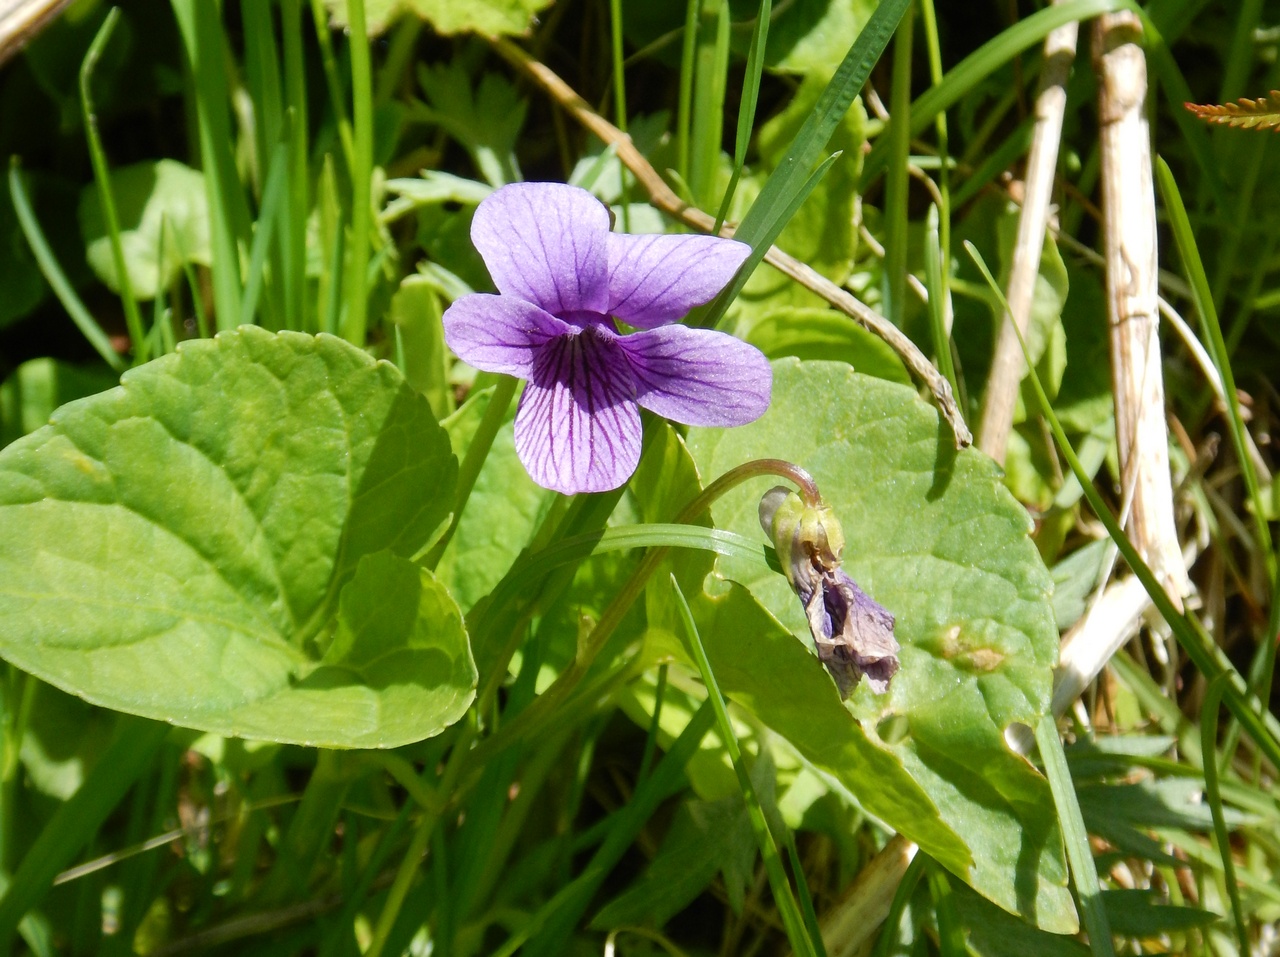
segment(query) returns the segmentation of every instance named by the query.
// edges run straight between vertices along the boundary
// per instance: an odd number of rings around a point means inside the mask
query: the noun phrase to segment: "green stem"
[[[132,345],[135,365],[145,363],[150,355],[137,301],[134,295],[126,265],[120,234],[119,220],[111,186],[107,163],[99,132],[91,94],[91,78],[120,17],[119,8],[113,7],[108,13],[84,57],[79,74],[82,115],[101,209],[111,250],[114,269]]]
[[[1077,895],[1081,903],[1093,953],[1105,957],[1114,953],[1109,923],[1103,902],[1097,873],[1085,827],[1056,724],[1051,714],[1045,714],[1036,725],[1035,736],[1051,789]]]
[[[368,948],[364,952],[364,957],[380,957],[398,917],[444,808],[438,806],[432,810],[424,811],[389,890]],[[452,794],[476,733],[475,714],[471,712],[452,750],[436,792],[445,799]]]
[[[1219,712],[1222,696],[1227,687],[1228,675],[1224,673],[1209,684],[1202,704],[1201,727],[1202,765],[1205,781],[1206,801],[1210,805],[1215,836],[1222,862],[1225,887],[1232,909],[1232,914],[1241,954],[1248,954],[1250,948],[1223,809],[1217,762],[1217,735]]]
[[[91,313],[87,309],[59,264],[36,218],[22,180],[17,156],[11,158],[8,181],[13,207],[24,236],[42,274],[80,332],[108,366],[118,373],[124,371],[126,364],[112,346],[111,341]]]
[[[721,738],[735,771],[778,910],[791,946],[797,954],[816,957],[816,951],[782,864],[775,841],[766,821],[748,772],[721,693],[691,611],[673,573],[670,577],[677,605],[694,658],[707,690],[707,697],[714,711]]]
[[[596,656],[625,616],[669,551],[669,545],[650,549],[604,611],[594,628],[580,643],[573,661],[542,694],[494,736],[485,741],[477,751],[499,750],[507,745],[508,739],[518,739],[553,716],[586,674]],[[807,472],[794,464],[776,459],[759,459],[740,465],[721,476],[690,502],[676,519],[676,524],[691,524],[708,509],[714,501],[744,481],[764,475],[776,475],[794,482],[806,504],[815,505],[821,501],[816,484]],[[490,614],[498,610],[491,607]]]
[[[348,0],[347,7],[349,24],[354,136],[351,164],[352,207],[350,237],[345,279],[346,311],[342,327],[343,337],[358,347],[364,347],[367,333],[367,270],[370,241],[373,120],[373,96],[370,52],[366,28],[364,0]]]
[[[518,380],[508,376],[500,376],[485,412],[459,468],[453,514],[450,524],[442,537],[432,548],[424,560],[427,568],[434,570],[457,529],[469,498],[499,430],[505,421],[507,411],[518,387]]]

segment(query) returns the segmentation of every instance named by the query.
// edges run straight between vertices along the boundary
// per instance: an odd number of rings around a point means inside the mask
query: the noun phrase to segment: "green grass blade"
[[[696,70],[693,92],[690,167],[688,181],[696,204],[706,209],[712,205],[712,196],[720,161],[729,55],[730,25],[728,0],[714,0],[703,9],[695,58]]]
[[[716,720],[714,709],[708,700],[702,704],[650,776],[639,783],[628,804],[615,814],[604,840],[582,873],[544,905],[495,953],[494,957],[509,957],[519,951],[527,957],[542,957],[546,951],[537,938],[546,933],[546,939],[561,938],[583,913],[601,884],[613,869],[662,801],[677,787],[685,767]]]
[[[1216,841],[1222,861],[1225,889],[1231,904],[1234,924],[1242,955],[1249,953],[1250,948],[1231,848],[1223,810],[1217,763],[1217,735],[1219,711],[1222,696],[1227,687],[1228,675],[1224,673],[1209,684],[1204,696],[1200,723],[1206,798],[1211,810]]]
[[[252,321],[257,309],[273,235],[286,195],[286,179],[288,168],[288,148],[286,142],[279,142],[273,152],[263,194],[259,217],[253,240],[240,309],[240,314],[245,321]]]
[[[120,802],[128,789],[144,770],[170,730],[170,725],[121,715],[114,741],[101,756],[75,794],[56,810],[26,854],[0,900],[0,952],[9,953],[12,937],[23,916],[43,899],[57,874],[72,861]]]
[[[733,765],[767,874],[774,900],[793,951],[798,954],[816,957],[817,951],[808,930],[783,867],[777,847],[762,810],[729,718],[726,705],[713,672],[691,611],[673,573],[670,578],[677,606],[694,658],[707,690],[708,700],[714,710],[720,736]]]
[[[744,72],[744,79],[736,130],[733,173],[723,196],[713,232],[718,233],[727,216],[745,165],[747,152],[753,131],[768,35],[768,26],[772,8],[771,0],[761,0],[756,19]]]
[[[1109,923],[1087,834],[1056,724],[1051,714],[1045,714],[1035,728],[1035,736],[1050,786],[1062,831],[1074,887],[1084,913],[1084,920],[1093,952],[1100,957],[1112,957],[1114,950]]]
[[[686,18],[683,31],[681,66],[678,91],[676,132],[677,171],[680,182],[688,184],[690,175],[693,104],[693,93],[698,31],[698,14],[702,0],[686,0]]]
[[[952,355],[951,341],[946,328],[946,307],[949,296],[949,289],[945,277],[943,243],[940,237],[938,206],[931,205],[926,224],[925,249],[926,283],[929,295],[928,305],[937,366],[948,381],[955,395],[962,396],[957,380]]]
[[[82,302],[59,264],[35,216],[22,180],[17,157],[13,157],[9,166],[8,183],[15,213],[25,238],[42,274],[80,332],[104,361],[116,372],[122,372],[126,367],[124,360],[113,348],[109,338]]]
[[[785,205],[818,161],[835,130],[861,89],[894,32],[911,0],[883,0],[877,7],[830,81],[786,154],[766,183],[753,207],[744,218],[737,235],[745,241],[753,243],[755,233],[763,231],[780,206]]]
[[[885,48],[910,0],[882,0],[844,58],[786,153],[766,182],[735,233],[736,238],[753,246],[753,253],[729,285],[703,313],[698,324],[715,326],[796,209],[817,182],[814,169],[832,136]],[[833,159],[829,157],[816,172],[823,172]]]
[[[133,292],[124,256],[118,217],[105,154],[98,131],[97,119],[91,94],[92,75],[120,17],[119,7],[113,7],[108,13],[83,59],[79,73],[79,87],[83,120],[104,223],[106,228],[126,322],[132,344],[135,364],[145,363],[149,356],[148,345],[137,300]]]
[[[249,227],[248,205],[236,169],[233,152],[234,142],[229,114],[230,92],[224,66],[225,38],[217,5],[199,0],[171,0],[188,63],[194,80],[201,158],[209,209],[213,296],[217,327],[220,331],[241,325],[239,312],[242,289],[240,266],[240,242],[247,238]]]
[[[365,20],[365,0],[348,0],[348,11],[354,128],[351,168],[351,225],[344,286],[346,309],[342,324],[342,336],[356,346],[363,347],[367,336],[368,284],[367,273],[371,235],[371,191],[373,139],[373,101],[371,60]]]
[[[912,59],[915,12],[912,7],[900,22],[894,40],[890,113],[892,117],[908,119],[892,123],[886,132],[891,153],[886,182],[884,206],[885,224],[885,251],[882,290],[885,316],[900,329],[904,320],[907,283],[909,166]]]
[[[1176,182],[1170,169],[1162,157],[1157,157],[1155,166],[1157,180],[1168,218],[1191,288],[1193,302],[1200,317],[1208,349],[1221,379],[1228,406],[1227,422],[1237,460],[1253,509],[1257,537],[1274,592],[1277,582],[1277,558],[1272,542],[1257,471],[1245,440],[1245,429],[1230,361],[1214,301],[1192,228]]]
[[[315,329],[314,312],[308,322],[306,262],[306,241],[307,221],[310,213],[308,135],[308,111],[305,64],[303,52],[301,0],[282,0],[281,13],[284,65],[285,95],[287,101],[289,156],[288,200],[283,209],[284,220],[281,236],[282,256],[285,264],[281,283],[285,305],[284,325],[292,330]]]
[[[627,134],[627,107],[623,37],[623,0],[610,0],[610,22],[613,90],[614,90],[615,124],[623,134]],[[621,227],[624,232],[630,232],[630,184],[625,171],[621,176]]]
[[[909,126],[911,138],[920,135],[939,114],[954,105],[977,85],[1021,52],[1040,42],[1054,29],[1072,21],[1089,19],[1104,13],[1136,9],[1132,0],[1067,0],[1028,16],[985,44],[946,74],[940,82],[912,103]],[[864,166],[862,185],[864,191],[886,168],[892,157],[892,127],[898,122],[892,118],[888,127],[874,146]]]
[[[894,952],[898,944],[898,930],[901,924],[903,915],[925,870],[928,856],[917,851],[911,860],[896,889],[887,915],[873,951],[873,957],[887,957]]]
[[[747,281],[751,274],[763,259],[790,219],[806,200],[841,154],[837,151],[817,167],[809,177],[780,209],[776,210],[777,215],[768,225],[763,233],[755,234],[750,242],[753,250],[733,279],[709,305],[693,312],[687,321],[690,325],[711,326],[717,324]],[[740,228],[735,237],[745,242]]]

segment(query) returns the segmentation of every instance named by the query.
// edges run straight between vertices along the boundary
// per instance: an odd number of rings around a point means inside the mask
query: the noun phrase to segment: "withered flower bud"
[[[832,675],[843,699],[849,696],[864,673],[875,693],[884,693],[900,665],[897,656],[899,646],[893,635],[894,616],[863,592],[840,567],[844,540],[843,529],[831,509],[823,504],[806,505],[796,493],[784,487],[774,487],[762,498],[759,510],[761,526],[773,542],[786,577],[802,602],[820,660]]]

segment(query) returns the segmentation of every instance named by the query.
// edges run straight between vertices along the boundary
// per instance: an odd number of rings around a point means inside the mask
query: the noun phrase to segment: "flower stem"
[[[517,388],[517,380],[509,376],[501,376],[459,469],[453,515],[449,525],[441,539],[432,547],[425,559],[426,566],[434,571],[447,546],[457,529],[461,517],[500,427],[505,420],[506,414]]]
[[[474,753],[489,761],[497,753],[519,740],[535,733],[558,714],[558,710],[586,674],[596,656],[625,616],[669,551],[668,545],[650,549],[607,607],[590,633],[580,643],[573,661],[542,694],[494,735],[477,747]],[[780,459],[760,459],[748,462],[729,470],[713,482],[680,513],[675,522],[690,525],[717,499],[744,481],[766,475],[776,475],[796,484],[806,504],[817,505],[822,501],[817,486],[810,474],[798,466]]]

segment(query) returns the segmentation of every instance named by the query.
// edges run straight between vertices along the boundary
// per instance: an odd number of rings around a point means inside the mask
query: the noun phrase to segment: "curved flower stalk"
[[[771,366],[757,349],[727,334],[674,324],[694,306],[707,302],[723,288],[749,254],[749,247],[736,241],[701,235],[635,235],[611,233],[609,210],[588,192],[561,183],[512,184],[495,191],[478,206],[470,233],[500,293],[466,295],[452,304],[444,314],[445,339],[457,356],[478,369],[528,379],[515,420],[517,455],[536,483],[564,493],[606,491],[623,485],[635,471],[641,451],[640,407],[686,425],[735,427],[755,420],[767,409],[771,390]],[[621,334],[615,319],[639,331]]]
[[[899,666],[899,646],[894,636],[895,616],[867,595],[839,566],[845,541],[841,524],[827,505],[806,502],[790,489],[778,486],[766,493],[759,504],[760,524],[774,544],[785,575],[803,605],[819,657],[836,682],[842,698],[848,698],[864,674],[876,694],[884,694]]]

